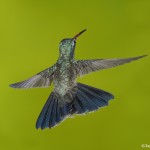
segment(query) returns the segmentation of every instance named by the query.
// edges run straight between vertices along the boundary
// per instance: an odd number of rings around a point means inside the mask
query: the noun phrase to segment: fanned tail
[[[73,92],[69,92],[63,97],[59,96],[54,92],[52,92],[42,110],[37,120],[36,125],[36,129],[41,128],[41,129],[54,127],[56,125],[62,121],[68,116],[75,114],[82,114],[97,110],[98,108],[103,107],[108,105],[109,100],[113,99],[114,97],[113,95],[109,93],[99,89],[83,84],[79,83],[78,82],[76,86],[75,86],[73,91],[77,91],[75,93]]]
[[[56,125],[60,122],[64,120],[69,114],[70,112],[70,107],[69,103],[65,103],[62,105],[60,105],[61,100],[57,98],[59,97],[53,92],[52,92],[43,108],[38,118],[36,123],[36,127],[37,129],[40,128],[42,129],[47,128],[51,128]]]
[[[98,108],[103,107],[108,105],[109,100],[113,99],[114,97],[113,95],[109,93],[99,89],[83,84],[79,83],[77,85],[77,90],[78,88],[76,95],[75,95],[73,103],[76,110],[76,113],[79,114],[85,113],[97,110]]]

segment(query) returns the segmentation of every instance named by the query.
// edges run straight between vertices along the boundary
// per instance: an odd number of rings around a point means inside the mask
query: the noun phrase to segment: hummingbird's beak
[[[73,37],[74,41],[75,40],[83,33],[88,29],[85,29]]]

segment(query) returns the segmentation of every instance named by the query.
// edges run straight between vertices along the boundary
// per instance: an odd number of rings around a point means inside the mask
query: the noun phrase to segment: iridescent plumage
[[[146,55],[129,58],[109,59],[104,59],[82,60],[74,60],[74,52],[77,38],[87,30],[84,30],[72,38],[64,39],[60,42],[59,51],[60,51],[60,55],[57,62],[52,66],[24,81],[9,85],[14,88],[27,88],[42,87],[46,87],[50,86],[53,81],[54,85],[54,90],[50,95],[39,116],[36,124],[36,128],[41,128],[43,129],[48,127],[50,128],[54,126],[63,120],[68,116],[75,114],[81,114],[96,110],[101,107],[108,105],[108,101],[114,98],[113,95],[105,91],[83,84],[76,82],[76,78],[86,74],[104,69],[110,68],[127,63],[145,57]]]

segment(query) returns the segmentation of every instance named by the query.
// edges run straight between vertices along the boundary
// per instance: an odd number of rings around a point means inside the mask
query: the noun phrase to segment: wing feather
[[[104,69],[110,68],[120,65],[131,62],[132,61],[137,60],[146,56],[148,55],[141,55],[143,56],[139,56],[130,58],[126,58],[112,59],[101,59],[85,60],[78,60],[75,64],[75,68],[78,75],[80,76],[93,72],[98,71]]]
[[[53,81],[53,76],[55,69],[56,71],[56,67],[55,65],[47,69],[45,69],[45,70],[41,72],[26,80],[12,84],[10,84],[10,87],[15,88],[27,88],[42,87],[46,87],[50,86],[52,81]]]

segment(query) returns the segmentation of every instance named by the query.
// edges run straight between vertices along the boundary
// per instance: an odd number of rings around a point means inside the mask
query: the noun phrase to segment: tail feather
[[[102,107],[108,105],[108,101],[107,101],[101,97],[101,96],[96,93],[94,93],[88,89],[84,87],[80,87],[81,91],[83,91],[90,99],[90,101],[91,99],[94,104],[95,102],[98,107]]]
[[[83,84],[79,83],[71,90],[77,91],[75,92],[69,92],[63,97],[59,96],[54,92],[52,92],[42,110],[37,120],[36,125],[36,129],[41,128],[41,129],[54,127],[54,126],[62,121],[68,116],[75,114],[81,114],[86,113],[97,110],[99,108],[108,105],[109,100],[113,99],[114,98],[112,94],[109,93],[99,89]]]
[[[39,116],[36,123],[36,129],[41,128],[41,129],[54,127],[55,125],[64,120],[67,116],[71,114],[71,108],[69,103],[65,103],[62,105],[61,106],[59,102],[61,102],[61,97],[58,98],[56,94],[53,92],[52,92],[48,99]]]
[[[77,110],[77,112],[82,114],[83,113],[87,110],[83,107],[83,106],[81,102],[78,98],[77,96],[76,99],[75,97],[73,101],[74,105],[74,109],[76,113]]]
[[[81,114],[96,110],[101,107],[103,107],[107,105],[108,105],[108,101],[114,98],[115,97],[111,94],[102,90],[83,84],[79,83],[78,82],[77,87],[78,90],[73,102],[75,107],[76,111],[77,114]]]
[[[44,117],[45,121],[44,119],[41,127],[43,129],[47,127],[49,127],[50,117],[51,119],[52,113],[52,108],[54,104],[54,100],[53,102],[52,100],[49,106],[48,110]]]
[[[80,87],[78,92],[80,93],[77,94],[79,99],[81,102],[83,106],[83,108],[84,106],[87,112],[90,111],[92,111],[98,109],[98,108],[92,100],[91,102],[91,98],[90,100],[87,94],[86,96],[86,93],[84,91],[80,90]]]
[[[49,106],[53,106],[49,104],[53,102],[49,100],[51,96],[50,94],[50,97],[48,99],[41,112],[36,123],[36,128],[38,128],[42,127],[42,123],[44,122],[45,116],[49,107]]]
[[[98,89],[94,87],[89,86],[84,84],[79,83],[77,84],[81,87],[84,87],[90,91],[96,94],[103,99],[107,101],[111,99],[114,99],[114,96],[112,94],[100,89]]]
[[[58,101],[57,102],[57,108],[56,112],[57,110],[56,117],[56,121],[57,123],[61,121],[61,113]]]
[[[48,108],[43,120],[41,128],[43,129],[47,127],[49,127],[49,125],[50,119],[52,115],[52,109],[55,104],[53,103],[55,103],[54,100],[51,100]],[[52,99],[52,94],[51,97]]]
[[[61,117],[60,115],[58,116],[59,113],[57,113],[59,111],[60,113],[59,107],[57,107],[58,100],[55,97],[54,93],[52,92],[43,108],[38,118],[36,123],[36,127],[37,129],[39,128],[43,129],[45,128],[52,127],[57,123],[61,121]],[[56,113],[57,115],[59,118],[58,120],[56,117]]]
[[[49,123],[49,126],[52,127],[56,125],[57,121],[56,122],[56,118],[57,110],[56,112],[57,107],[56,109],[57,105],[57,99],[55,99],[52,112],[51,115]]]

